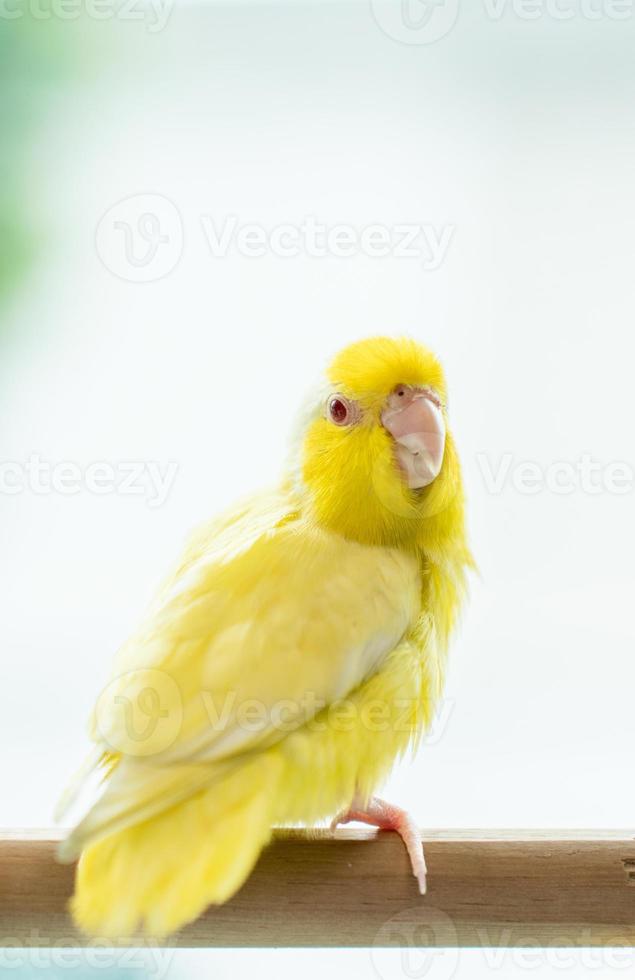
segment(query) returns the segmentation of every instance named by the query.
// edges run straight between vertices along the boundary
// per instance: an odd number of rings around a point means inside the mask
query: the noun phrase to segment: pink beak
[[[397,458],[411,489],[420,489],[430,484],[439,474],[443,461],[445,442],[445,424],[441,410],[425,391],[415,389],[406,393],[401,397],[392,395],[381,417],[382,424],[395,440]]]

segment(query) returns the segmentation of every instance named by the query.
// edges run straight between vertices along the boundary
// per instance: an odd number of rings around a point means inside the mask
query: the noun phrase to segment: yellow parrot
[[[303,411],[287,471],[277,489],[252,497],[197,532],[136,635],[119,651],[112,681],[99,698],[91,720],[94,751],[63,800],[63,811],[95,770],[101,777],[100,796],[60,846],[60,860],[79,859],[71,913],[82,930],[98,936],[127,937],[141,930],[159,938],[201,915],[208,905],[227,901],[243,884],[277,824],[312,824],[335,815],[332,826],[356,819],[401,834],[422,894],[427,882],[420,832],[407,813],[372,796],[399,756],[426,730],[442,690],[449,634],[458,616],[472,559],[466,540],[461,470],[447,420],[445,376],[435,355],[411,339],[378,337],[351,344],[332,359],[319,390]]]

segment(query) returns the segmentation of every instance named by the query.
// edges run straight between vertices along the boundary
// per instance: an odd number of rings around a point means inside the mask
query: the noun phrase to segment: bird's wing
[[[255,746],[281,726],[288,731],[297,715],[306,721],[320,707],[346,695],[373,672],[418,616],[418,595],[415,561],[393,550],[361,546],[292,520],[244,534],[243,522],[253,523],[249,514],[230,529],[226,544],[216,539],[190,562],[185,563],[140,633],[127,644],[116,660],[116,675],[96,709],[94,734],[107,750],[158,757],[157,761],[202,757],[211,761]],[[180,719],[169,745],[163,745],[169,725],[161,711],[174,710]],[[137,730],[129,728],[137,713]],[[147,728],[144,745],[139,733]],[[148,695],[154,679],[158,688]],[[157,724],[152,728],[154,705]]]
[[[216,535],[208,547],[195,548],[191,560],[185,561],[138,636],[128,643],[117,660],[116,675],[99,700],[94,717],[94,737],[106,752],[117,753],[121,760],[104,793],[109,824],[126,810],[146,813],[149,800],[142,786],[149,777],[156,808],[196,790],[197,779],[209,779],[210,767],[222,766],[243,753],[268,746],[311,718],[325,706],[345,696],[371,675],[414,623],[419,610],[419,584],[415,560],[398,551],[359,545],[295,519],[263,520],[256,534],[249,510],[228,527],[224,545]]]

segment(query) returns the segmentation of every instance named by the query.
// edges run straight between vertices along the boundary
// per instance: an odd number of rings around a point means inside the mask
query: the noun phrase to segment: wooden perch
[[[529,831],[426,831],[425,848],[428,867],[428,895],[420,897],[401,842],[394,833],[343,830],[336,832],[279,831],[240,893],[225,906],[214,908],[163,945],[204,947],[331,946],[547,946],[635,945],[635,832]],[[55,862],[56,833],[46,832],[0,833],[0,946],[21,944],[27,946],[86,945],[87,940],[74,929],[66,910],[72,890],[74,869]]]

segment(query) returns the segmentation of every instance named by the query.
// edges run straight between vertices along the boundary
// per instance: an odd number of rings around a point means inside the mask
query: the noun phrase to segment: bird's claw
[[[355,821],[362,822],[386,830],[393,830],[399,834],[403,841],[409,857],[413,875],[417,880],[420,894],[426,894],[427,886],[427,871],[420,833],[415,823],[408,813],[377,798],[372,798],[367,805],[349,809],[340,813],[331,821],[330,828],[332,832],[340,825]]]

